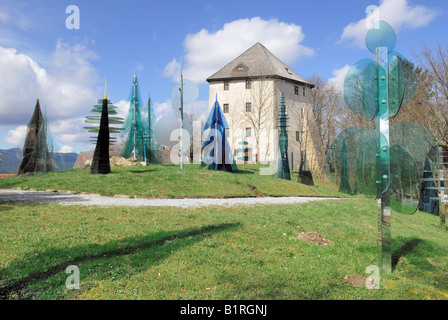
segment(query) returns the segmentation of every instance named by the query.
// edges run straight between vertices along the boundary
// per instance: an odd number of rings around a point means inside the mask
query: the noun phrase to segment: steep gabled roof
[[[257,42],[257,43],[227,65],[207,79],[208,82],[215,81],[250,78],[262,77],[276,77],[303,84],[308,84],[314,88],[314,85],[305,80],[275,56],[265,47],[261,43]]]

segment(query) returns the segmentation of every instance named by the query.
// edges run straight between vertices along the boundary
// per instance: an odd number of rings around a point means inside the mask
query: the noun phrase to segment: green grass
[[[48,189],[99,194],[107,196],[116,195],[127,195],[131,197],[165,198],[234,197],[269,196],[331,196],[344,197],[333,187],[317,181],[316,186],[310,187],[297,182],[297,173],[293,175],[293,181],[282,180],[271,176],[260,175],[260,165],[247,166],[245,171],[240,167],[239,173],[235,174],[217,171],[211,171],[196,165],[190,164],[182,172],[177,165],[152,165],[147,167],[139,166],[124,168],[114,167],[111,175],[91,175],[89,170],[77,169],[45,174],[38,174],[34,176],[19,176],[0,179],[0,189],[19,188],[26,190],[32,189],[43,191]]]
[[[232,208],[211,207],[198,209],[164,208],[108,208],[6,203],[0,204],[0,296],[11,298],[57,299],[312,299],[448,299],[448,231],[440,227],[438,217],[420,212],[410,216],[392,212],[394,272],[381,278],[382,290],[369,290],[362,286],[355,286],[346,282],[345,276],[369,276],[364,272],[368,266],[376,264],[377,252],[377,205],[375,201],[355,198],[290,206],[264,206]],[[81,290],[66,290],[65,283],[68,276],[64,270],[70,265],[78,265],[81,277]],[[298,232],[317,232],[333,244],[323,247],[297,239]]]

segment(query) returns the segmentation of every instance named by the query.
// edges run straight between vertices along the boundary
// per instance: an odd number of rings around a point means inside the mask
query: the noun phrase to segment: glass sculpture
[[[287,124],[286,107],[284,99],[284,95],[282,92],[281,103],[280,116],[279,120],[280,124],[279,147],[279,153],[280,157],[278,159],[278,178],[282,179],[291,180],[291,178],[288,157],[288,143]]]
[[[391,251],[391,209],[404,214],[412,214],[418,211],[421,193],[420,185],[425,171],[425,163],[431,150],[438,145],[426,128],[413,123],[403,122],[390,125],[389,119],[394,118],[399,112],[414,96],[417,86],[417,78],[412,65],[400,54],[394,51],[397,39],[394,30],[385,21],[377,21],[368,32],[366,38],[366,46],[375,56],[375,60],[363,59],[352,66],[346,76],[344,86],[344,94],[346,105],[354,112],[370,120],[374,120],[376,130],[365,128],[348,128],[338,135],[326,156],[325,171],[329,178],[340,186],[340,191],[352,194],[362,193],[369,197],[379,199],[380,205],[378,238],[379,258],[379,267],[382,272],[392,272]]]
[[[123,125],[123,120],[119,117],[115,117],[116,113],[116,107],[107,99],[106,88],[103,99],[98,100],[98,105],[95,105],[90,112],[96,115],[86,117],[86,123],[95,124],[99,123],[99,126],[84,127],[90,132],[99,134],[95,137],[91,138],[96,145],[92,161],[91,170],[91,174],[107,174],[111,173],[110,165],[109,152],[110,145],[115,142],[116,139],[110,135],[120,133],[122,128],[113,126],[111,125]]]
[[[188,131],[189,137],[191,137],[191,131],[186,130],[185,120],[187,120],[184,116],[184,106],[193,103],[198,98],[199,94],[199,89],[197,85],[193,82],[187,79],[184,79],[183,72],[183,56],[181,56],[180,70],[179,79],[179,85],[174,87],[172,91],[171,97],[172,107],[174,108],[174,112],[178,115],[179,123],[179,155],[180,169],[182,170],[184,167],[184,162],[185,148],[187,137],[185,137],[185,131]]]
[[[56,171],[56,165],[54,160],[52,139],[47,129],[47,122],[41,111],[39,100],[37,100],[33,115],[28,125],[23,151],[23,157],[18,171],[18,175],[40,173],[44,173]]]
[[[157,150],[154,131],[155,116],[152,107],[150,97],[145,104],[141,97],[137,76],[134,76],[131,91],[128,100],[130,103],[130,108],[123,126],[122,137],[126,141],[122,152],[122,157],[135,159],[141,162],[152,163],[156,163],[155,151]]]
[[[204,158],[201,167],[208,165],[210,170],[219,170],[231,172],[237,172],[237,166],[228,141],[226,136],[226,132],[229,127],[219,103],[217,99],[210,112],[209,116],[204,128],[204,134],[207,138],[203,145],[203,150]]]

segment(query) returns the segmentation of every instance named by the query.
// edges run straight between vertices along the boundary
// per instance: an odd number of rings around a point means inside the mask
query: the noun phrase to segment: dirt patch
[[[315,232],[302,232],[298,234],[298,238],[304,241],[317,244],[321,246],[327,246],[333,243],[331,241],[324,238],[319,234]]]
[[[203,172],[199,172],[200,175],[205,175],[212,176],[212,177],[214,176],[210,173]]]
[[[15,174],[0,174],[0,179],[3,178],[12,177],[17,175]]]
[[[344,279],[347,283],[352,285],[358,287],[364,286],[366,283],[367,278],[366,277],[358,276],[345,276]]]

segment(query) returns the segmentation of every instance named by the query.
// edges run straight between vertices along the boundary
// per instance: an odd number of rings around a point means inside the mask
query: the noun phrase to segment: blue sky
[[[207,109],[208,91],[207,78],[254,44],[259,41],[304,78],[317,74],[340,85],[349,66],[363,58],[373,57],[362,43],[365,30],[366,8],[370,5],[378,5],[380,18],[390,23],[397,30],[398,40],[396,49],[413,62],[412,48],[418,49],[423,42],[432,48],[438,42],[447,46],[446,31],[448,27],[448,2],[439,0],[348,0],[334,1],[326,0],[304,1],[294,0],[261,1],[247,0],[243,1],[171,0],[162,1],[142,0],[119,1],[115,0],[66,1],[62,0],[0,0],[0,148],[22,147],[25,128],[32,114],[36,98],[40,99],[42,107],[46,108],[57,151],[80,151],[89,149],[88,134],[83,128],[83,119],[103,93],[104,79],[108,81],[108,97],[125,113],[133,75],[137,74],[144,99],[150,94],[158,114],[162,114],[169,109],[171,90],[175,86],[180,57],[184,55],[185,76],[198,84],[200,91],[198,102],[190,107],[199,110]],[[66,8],[74,4],[80,9],[80,30],[66,29]]]

